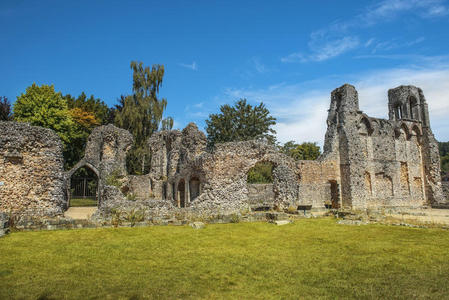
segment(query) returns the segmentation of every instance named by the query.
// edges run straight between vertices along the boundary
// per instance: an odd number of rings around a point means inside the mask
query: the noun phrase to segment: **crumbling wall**
[[[298,196],[300,205],[311,205],[315,208],[323,208],[326,204],[331,205],[338,206],[340,202],[340,196],[339,192],[340,178],[338,170],[338,165],[335,160],[325,159],[320,159],[315,161],[299,161],[297,164],[298,173],[300,174],[299,187],[299,194]]]
[[[64,177],[62,149],[62,144],[57,134],[52,130],[30,125],[26,123],[8,122],[0,122],[0,211],[18,215],[42,217],[50,217],[61,215],[65,210],[67,203],[64,190]]]
[[[213,210],[229,211],[233,211],[248,207],[248,199],[247,172],[259,162],[269,162],[273,164],[273,190],[275,195],[274,201],[270,206],[285,207],[297,204],[298,200],[298,176],[295,172],[295,163],[293,159],[279,152],[272,146],[263,142],[253,141],[245,141],[241,142],[231,142],[216,145],[212,153],[204,153],[197,158],[192,167],[202,171],[204,178],[202,193],[197,199],[190,204],[193,208]]]
[[[248,201],[250,206],[255,208],[262,207],[269,207],[273,202],[274,204],[275,195],[273,189],[273,185],[274,184],[271,183],[267,184],[249,184],[247,185],[248,191]]]
[[[412,86],[401,86],[389,91],[389,120],[372,118],[359,111],[357,90],[352,86],[346,84],[332,92],[323,158],[333,159],[339,163],[341,201],[344,207],[363,209],[389,206],[398,207],[418,207],[443,203],[441,185],[439,174],[440,169],[437,144],[431,131],[428,116],[427,104],[421,90]]]
[[[85,155],[74,167],[65,174],[66,182],[65,190],[69,196],[70,184],[70,178],[77,170],[83,167],[88,167],[98,176],[98,188],[99,206],[103,205],[105,201],[109,201],[109,197],[104,193],[104,189],[110,176],[115,176],[123,183],[127,181],[126,158],[126,154],[131,147],[133,142],[133,137],[128,131],[119,128],[111,124],[100,126],[94,129],[88,138],[85,150]]]
[[[442,183],[443,194],[447,202],[449,202],[449,182],[447,181]]]

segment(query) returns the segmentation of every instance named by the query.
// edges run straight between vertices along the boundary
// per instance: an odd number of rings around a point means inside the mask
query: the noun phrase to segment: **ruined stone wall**
[[[101,126],[95,128],[89,136],[86,145],[84,157],[68,172],[67,171],[69,177],[77,170],[82,167],[86,166],[92,169],[98,175],[100,180],[104,180],[114,171],[123,176],[127,175],[126,164],[126,155],[133,142],[133,136],[127,131],[110,124]]]
[[[26,123],[6,122],[0,122],[0,211],[18,215],[42,217],[50,217],[62,214],[67,204],[64,188],[64,177],[62,149],[62,144],[57,134],[51,130],[40,127],[32,126]]]
[[[302,205],[312,205],[313,208],[323,208],[327,204],[337,206],[340,201],[339,189],[340,179],[336,161],[327,159],[323,160],[320,160],[314,161],[301,161],[297,163],[298,173],[300,174],[299,189],[299,203]]]
[[[112,176],[116,177],[123,184],[124,192],[128,192],[129,187],[125,184],[128,182],[126,166],[126,156],[128,151],[131,147],[133,142],[133,137],[128,131],[119,128],[111,124],[96,127],[90,135],[86,144],[85,155],[72,169],[65,173],[65,188],[67,196],[70,194],[70,178],[79,168],[86,167],[90,169],[96,174],[98,181],[98,197],[100,208],[105,202],[110,199],[103,193],[108,180]]]
[[[275,194],[273,190],[273,184],[247,184],[248,194],[248,201],[250,206],[255,208],[260,207],[271,207],[274,202],[275,198]]]
[[[389,91],[390,120],[372,118],[359,111],[357,92],[353,86],[345,85],[332,92],[328,121],[328,127],[323,156],[339,162],[341,200],[344,207],[357,208],[375,208],[388,206],[401,207],[417,207],[444,202],[442,198],[441,184],[439,176],[439,157],[437,153],[437,144],[430,129],[428,117],[427,105],[420,89],[410,86],[402,86]]]
[[[248,206],[248,199],[247,172],[259,162],[269,162],[273,164],[273,191],[275,195],[274,202],[270,206],[286,207],[297,204],[298,200],[298,176],[295,172],[295,163],[292,158],[280,153],[272,146],[262,142],[254,141],[247,141],[243,142],[235,142],[218,144],[212,153],[204,153],[197,158],[192,166],[203,173],[204,179],[202,193],[197,199],[191,203],[191,207],[214,210],[231,211],[240,209]]]
[[[442,181],[442,185],[443,195],[446,200],[447,203],[449,203],[449,182],[447,181],[443,182]]]

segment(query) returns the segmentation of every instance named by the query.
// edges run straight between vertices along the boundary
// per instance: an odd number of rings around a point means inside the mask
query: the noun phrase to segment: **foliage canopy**
[[[156,131],[157,131],[162,122],[164,129],[171,129],[174,121],[170,118],[163,120],[163,114],[168,101],[164,98],[158,98],[159,90],[163,82],[164,70],[164,65],[154,65],[151,67],[144,67],[142,62],[138,62],[132,61],[130,66],[133,71],[133,94],[128,96],[123,96],[119,99],[119,103],[116,107],[115,116],[115,124],[120,127],[128,130],[134,136],[134,144],[128,154],[127,161],[128,172],[132,174],[143,174],[148,172],[149,166],[150,154],[146,142],[149,137]]]
[[[439,147],[441,162],[441,171],[443,175],[449,174],[449,142],[439,142]]]
[[[14,105],[14,120],[21,122],[27,122],[33,125],[53,129],[61,138],[65,145],[69,144],[71,141],[72,135],[71,131],[74,123],[69,113],[67,102],[62,96],[60,92],[55,92],[54,86],[45,85],[39,86],[34,83],[29,88],[28,86],[25,93],[20,95]]]
[[[305,142],[301,144],[297,144],[293,141],[289,141],[284,144],[280,149],[283,153],[292,157],[296,160],[316,160],[319,156],[321,153],[320,147],[315,143],[307,142]]]
[[[12,116],[11,105],[7,97],[3,96],[4,97],[0,97],[0,121],[8,121],[12,119]]]
[[[227,104],[220,107],[220,113],[216,114],[211,114],[206,122],[206,128],[208,143],[209,147],[213,147],[215,143],[220,143],[234,141],[240,141],[256,139],[266,139],[271,143],[275,143],[275,130],[270,127],[276,124],[276,119],[270,115],[270,113],[263,103],[256,106],[249,105],[246,99],[240,99],[233,107]]]

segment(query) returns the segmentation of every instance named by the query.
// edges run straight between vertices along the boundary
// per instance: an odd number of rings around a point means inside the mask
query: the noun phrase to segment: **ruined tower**
[[[346,84],[334,90],[331,95],[331,103],[328,118],[328,128],[324,148],[324,156],[329,159],[335,159],[339,167],[340,179],[341,203],[343,207],[360,209],[382,207],[418,207],[443,204],[444,200],[442,194],[440,174],[440,163],[437,142],[431,130],[427,103],[421,89],[413,86],[402,86],[389,90],[388,95],[389,120],[369,117],[359,109],[357,92],[353,86]]]

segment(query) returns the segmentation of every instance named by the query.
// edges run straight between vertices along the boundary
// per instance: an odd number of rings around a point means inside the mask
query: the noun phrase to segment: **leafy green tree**
[[[263,103],[253,107],[252,105],[248,104],[246,99],[240,99],[234,106],[226,105],[220,106],[220,114],[211,114],[206,122],[206,128],[208,143],[209,147],[213,147],[215,143],[220,143],[234,141],[241,141],[255,139],[265,139],[274,144],[275,140],[275,130],[270,127],[276,124],[275,123],[276,119],[270,115],[270,113]]]
[[[115,121],[116,125],[131,132],[134,138],[134,144],[127,157],[127,162],[128,172],[135,174],[143,174],[148,171],[149,163],[149,151],[146,142],[149,137],[156,131],[157,131],[163,120],[163,114],[168,101],[164,98],[158,98],[159,90],[162,84],[164,73],[164,65],[154,65],[151,67],[144,67],[142,62],[139,63],[132,61],[130,66],[133,71],[133,94],[129,96],[121,97],[119,105],[115,108]],[[170,120],[165,120],[163,124],[166,128],[170,125]],[[172,127],[173,121],[171,122]]]
[[[268,162],[258,162],[255,166],[248,171],[247,178],[247,182],[251,184],[255,184],[272,183],[273,181],[272,175],[273,167],[272,163]]]
[[[3,96],[4,97],[0,97],[0,121],[8,121],[12,119],[11,106],[10,102],[9,102],[8,98]]]
[[[449,142],[439,142],[439,149],[441,160],[441,171],[442,175],[449,174]]]
[[[282,146],[280,150],[287,155],[291,156],[292,157],[296,160],[316,160],[319,156],[321,153],[320,147],[315,143],[307,142],[305,142],[301,144],[297,144],[293,141],[288,141],[290,142],[287,142]]]
[[[66,168],[72,168],[83,156],[88,137],[94,128],[99,125],[111,123],[109,115],[110,110],[106,104],[92,95],[88,98],[84,92],[76,98],[70,95],[65,95],[64,98],[67,102],[69,113],[75,125],[72,128],[71,142],[67,145],[67,149],[65,153],[65,162]]]
[[[70,95],[63,96],[67,100],[68,108],[73,109],[78,108],[84,111],[94,115],[97,121],[101,125],[105,125],[109,123],[109,114],[110,110],[106,104],[100,99],[96,98],[92,95],[88,98],[83,91],[76,99]]]
[[[68,110],[67,102],[62,96],[60,92],[55,92],[54,86],[45,85],[39,86],[34,83],[29,88],[28,86],[25,93],[19,96],[14,104],[14,120],[21,122],[27,122],[34,125],[52,129],[60,136],[65,146],[70,143],[71,139],[72,131],[74,124]]]

